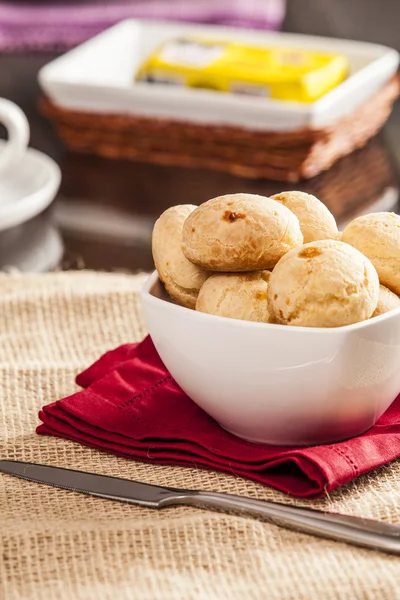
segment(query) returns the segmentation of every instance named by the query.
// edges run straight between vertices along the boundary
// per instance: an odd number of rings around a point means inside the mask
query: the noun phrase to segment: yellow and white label
[[[179,38],[166,41],[154,52],[142,66],[136,76],[136,80],[155,83],[169,83],[191,88],[200,88],[217,91],[273,98],[273,99],[303,102],[313,102],[344,80],[348,70],[348,59],[342,55],[325,53],[295,48],[277,47],[262,47],[240,44],[228,41],[191,38]]]

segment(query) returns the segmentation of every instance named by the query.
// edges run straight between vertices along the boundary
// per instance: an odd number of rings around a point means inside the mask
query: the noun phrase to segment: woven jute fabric
[[[66,599],[121,600],[173,599],[182,600],[261,599],[276,600],[329,599],[400,599],[400,558],[290,531],[254,519],[209,512],[186,507],[164,509],[159,511],[108,501],[0,475],[0,598],[6,600]],[[37,413],[42,405],[75,391],[74,376],[105,351],[121,343],[139,341],[146,334],[138,292],[144,276],[80,272],[34,276],[0,275],[0,457],[45,463],[172,486],[214,490],[291,503],[301,503],[272,490],[239,478],[198,469],[148,465],[120,458],[56,438],[36,435]],[[365,476],[312,505],[319,508],[400,523],[400,460]]]

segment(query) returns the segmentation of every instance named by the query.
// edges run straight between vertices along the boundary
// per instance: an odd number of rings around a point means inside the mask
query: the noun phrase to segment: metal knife
[[[322,537],[386,552],[400,554],[400,526],[368,519],[266,501],[214,492],[169,488],[108,476],[57,467],[17,461],[4,460],[0,462],[0,472],[39,483],[100,497],[159,509],[174,505],[190,505],[199,508],[238,513],[269,521],[277,525]]]

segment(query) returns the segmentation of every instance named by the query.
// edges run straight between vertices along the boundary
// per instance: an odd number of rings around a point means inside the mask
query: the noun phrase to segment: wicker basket
[[[229,126],[215,126],[127,115],[82,112],[61,108],[44,99],[41,104],[41,111],[53,121],[59,135],[70,150],[113,158],[124,158],[157,164],[204,167],[228,172],[248,178],[263,178],[291,182],[308,179],[329,168],[340,158],[365,145],[367,141],[379,131],[389,117],[394,102],[400,93],[399,78],[395,77],[371,98],[354,112],[323,129],[304,129],[286,132],[257,131]]]

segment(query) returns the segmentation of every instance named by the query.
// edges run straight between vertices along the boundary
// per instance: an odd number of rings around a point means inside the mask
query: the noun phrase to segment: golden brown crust
[[[268,283],[270,275],[270,271],[255,271],[250,273],[232,273],[224,274],[220,273],[211,275],[203,285],[197,299],[196,310],[209,314],[236,319],[268,323],[269,317],[267,298]]]
[[[351,222],[345,229],[342,236],[342,240],[356,248],[371,260],[377,270],[379,277],[381,283],[396,294],[400,295],[400,216],[393,213],[382,212],[380,213],[373,213],[359,217]]]
[[[209,270],[225,272],[242,272],[272,268],[284,254],[294,247],[301,244],[303,239],[298,220],[291,211],[279,203],[269,198],[248,194],[234,194],[215,198],[201,205],[189,215],[184,225],[182,251],[191,262]]]
[[[209,274],[186,259],[181,248],[183,226],[186,219],[197,206],[191,205],[181,205],[167,209],[160,217],[155,224],[152,237],[152,249],[154,262],[160,278],[169,294],[178,304],[190,308],[194,308],[199,290]]]
[[[400,298],[383,285],[380,285],[379,292],[379,298],[377,307],[372,316],[375,317],[395,309],[400,307]]]
[[[299,221],[305,244],[314,241],[326,239],[338,239],[339,233],[335,219],[327,207],[314,196],[300,191],[289,191],[277,194],[271,197],[275,200],[283,204],[295,214]]]
[[[295,326],[322,327],[335,327],[347,325],[367,319],[372,315],[378,303],[379,287],[378,276],[371,262],[357,250],[339,241],[325,240],[310,243],[290,252],[283,257],[272,272],[268,289],[268,305],[271,317],[275,322]]]

